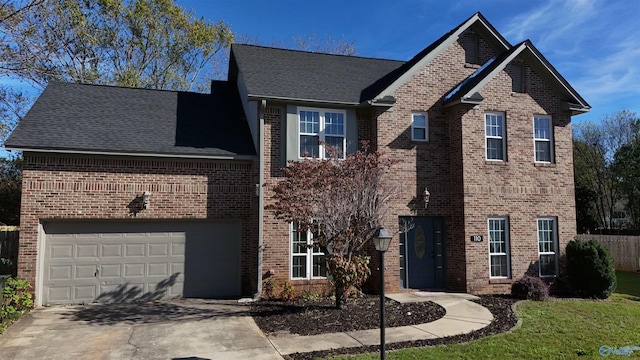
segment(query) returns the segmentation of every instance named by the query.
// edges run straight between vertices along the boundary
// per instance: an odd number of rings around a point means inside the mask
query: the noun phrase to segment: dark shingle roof
[[[357,104],[369,99],[363,98],[362,94],[363,90],[372,85],[389,73],[400,67],[405,62],[401,61],[326,54],[237,44],[233,44],[231,50],[232,57],[236,62],[241,73],[249,96],[276,99],[307,100],[321,102]]]
[[[232,157],[255,156],[255,151],[248,126],[244,117],[238,94],[232,83],[216,82],[211,95],[194,93],[51,82],[5,143],[6,148],[38,150],[47,150],[116,153],[150,155],[221,157]]]

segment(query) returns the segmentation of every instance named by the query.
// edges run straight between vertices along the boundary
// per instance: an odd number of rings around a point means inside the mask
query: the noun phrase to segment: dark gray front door
[[[411,225],[409,231],[405,234],[401,234],[401,239],[405,239],[404,247],[406,267],[406,282],[405,287],[415,289],[433,289],[446,287],[445,269],[444,222],[442,217],[404,217],[400,219]]]

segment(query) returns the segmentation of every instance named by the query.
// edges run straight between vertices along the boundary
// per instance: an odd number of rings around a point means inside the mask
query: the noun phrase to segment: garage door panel
[[[122,244],[101,244],[101,251],[100,253],[102,258],[106,258],[110,257],[114,258],[118,258],[122,257]]]
[[[74,246],[76,247],[75,256],[76,259],[91,258],[97,258],[98,256],[98,245],[96,244],[78,244]]]
[[[72,280],[73,266],[71,265],[54,265],[49,267],[48,276],[46,277],[50,280]]]
[[[46,235],[43,286],[43,299],[45,304],[89,303],[96,300],[114,302],[155,299],[165,297],[219,297],[238,296],[240,292],[240,223],[236,221],[218,222],[113,222],[106,221],[93,223],[85,222],[56,222],[43,224]]]
[[[127,243],[123,245],[125,250],[124,255],[126,257],[140,257],[145,256],[146,245],[144,244],[137,244]]]

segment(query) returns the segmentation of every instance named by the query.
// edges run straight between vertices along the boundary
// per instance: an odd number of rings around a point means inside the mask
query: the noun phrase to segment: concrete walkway
[[[429,323],[416,325],[387,328],[385,332],[386,343],[431,339],[451,336],[468,333],[485,327],[493,321],[493,316],[489,310],[479,304],[469,301],[479,298],[468,294],[429,292],[419,292],[415,293],[407,293],[391,294],[386,297],[401,303],[427,301],[431,301],[440,305],[446,310],[446,315],[442,318]],[[301,336],[293,334],[281,335],[272,335],[267,337],[277,351],[283,355],[299,352],[306,352],[327,350],[339,348],[356,347],[380,344],[380,329],[358,331],[307,336]]]

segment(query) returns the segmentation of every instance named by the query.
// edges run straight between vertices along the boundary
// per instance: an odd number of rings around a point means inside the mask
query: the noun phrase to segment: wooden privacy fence
[[[616,270],[623,271],[640,271],[640,236],[612,235],[579,234],[576,238],[584,240],[594,239],[608,249],[613,259]]]
[[[0,275],[11,275],[15,277],[17,274],[18,250],[19,246],[19,228],[15,226],[0,226]]]

